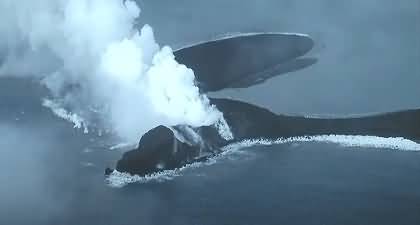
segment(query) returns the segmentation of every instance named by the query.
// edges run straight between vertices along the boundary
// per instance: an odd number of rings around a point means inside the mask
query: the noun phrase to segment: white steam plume
[[[1,0],[0,11],[3,22],[0,22],[0,75],[39,76],[52,93],[53,102],[47,101],[44,105],[53,107],[56,112],[58,105],[70,112],[71,118],[83,118],[83,125],[111,129],[122,138],[135,140],[150,129],[158,125],[169,126],[183,124],[192,126],[215,125],[224,137],[231,138],[230,133],[221,113],[213,106],[205,95],[201,95],[194,83],[195,76],[192,70],[176,62],[171,48],[167,46],[161,48],[155,41],[152,28],[146,24],[139,32],[133,26],[141,11],[134,1],[111,0]]]

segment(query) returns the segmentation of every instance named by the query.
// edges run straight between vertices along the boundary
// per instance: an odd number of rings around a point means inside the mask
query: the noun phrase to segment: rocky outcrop
[[[124,153],[121,159],[117,163],[116,170],[133,174],[143,175],[164,170],[177,168],[194,161],[200,159],[201,146],[181,141],[175,135],[174,131],[164,126],[158,126],[145,134],[140,140],[138,148]],[[108,168],[107,174],[111,172]]]
[[[397,112],[345,118],[310,118],[298,116],[277,115],[268,110],[251,104],[229,99],[211,99],[212,103],[222,112],[234,136],[234,140],[228,141],[221,138],[214,127],[202,127],[194,129],[182,126],[170,128],[159,126],[146,133],[141,139],[138,148],[124,154],[122,159],[118,161],[116,169],[121,172],[142,175],[182,167],[190,163],[205,160],[221,151],[222,147],[230,143],[248,139],[255,139],[262,138],[266,139],[285,138],[303,136],[328,135],[363,135],[385,137],[403,137],[416,141],[420,140],[420,110],[409,110]],[[113,171],[107,170],[108,174]]]

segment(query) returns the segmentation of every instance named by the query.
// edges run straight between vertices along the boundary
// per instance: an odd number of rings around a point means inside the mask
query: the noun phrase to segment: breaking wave
[[[229,155],[239,153],[241,149],[257,146],[267,146],[279,144],[313,142],[337,144],[343,147],[357,147],[392,150],[403,151],[420,151],[420,144],[410,140],[399,137],[388,137],[388,138],[373,136],[366,136],[358,135],[354,136],[348,135],[320,135],[318,136],[308,136],[285,138],[279,138],[274,140],[264,139],[250,139],[228,145],[222,148],[222,153],[210,158],[204,162],[195,162],[176,169],[163,171],[154,173],[144,176],[132,175],[114,170],[106,179],[107,184],[112,187],[118,188],[123,187],[131,183],[137,183],[160,182],[171,180],[181,175],[185,171],[191,169],[214,164],[220,159],[225,158]]]

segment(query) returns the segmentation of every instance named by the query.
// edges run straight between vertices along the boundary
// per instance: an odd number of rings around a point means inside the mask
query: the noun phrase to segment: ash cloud
[[[120,137],[127,140],[135,140],[148,130],[158,125],[169,126],[183,124],[192,126],[215,125],[226,132],[227,126],[223,121],[223,116],[196,87],[194,71],[176,62],[171,48],[167,46],[160,47],[156,42],[152,28],[145,24],[139,31],[134,28],[140,14],[140,9],[134,1],[104,0],[55,0],[19,1],[5,0],[0,3],[0,11],[5,22],[0,23],[0,37],[3,41],[0,45],[0,76],[11,76],[36,77],[50,90],[51,96],[44,105],[53,107],[53,112],[65,110],[81,120],[72,122],[79,123],[90,128],[115,132]]]

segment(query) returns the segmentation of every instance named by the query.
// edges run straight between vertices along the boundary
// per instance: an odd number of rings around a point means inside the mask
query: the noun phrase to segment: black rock
[[[111,174],[114,170],[110,168],[106,168],[105,171],[105,175],[107,176]]]
[[[404,137],[413,140],[420,140],[420,110],[410,110],[352,118],[309,118],[301,116],[279,115],[261,107],[239,101],[227,99],[209,99],[212,103],[221,111],[233,134],[234,139],[228,141],[221,138],[216,129],[211,126],[195,128],[180,126],[169,128],[162,126],[157,127],[149,131],[141,138],[138,148],[125,153],[117,163],[116,170],[133,174],[143,175],[170,169],[179,168],[193,162],[202,161],[213,155],[218,154],[224,145],[246,139],[271,139],[304,136],[337,134],[338,135],[366,135],[386,137]],[[215,40],[180,49],[174,53],[177,60],[195,70],[198,86],[201,92],[207,92],[216,91],[227,88],[243,88],[257,84],[277,75],[305,68],[317,62],[315,58],[301,58],[311,50],[314,44],[311,38],[303,35],[289,34],[262,33],[242,35]],[[105,174],[110,174],[112,170],[108,169]]]
[[[362,117],[336,118],[310,118],[299,116],[277,115],[268,110],[251,104],[229,99],[211,99],[212,103],[222,112],[234,136],[233,140],[227,141],[221,138],[214,127],[202,127],[196,128],[174,127],[182,141],[178,139],[172,130],[163,126],[157,127],[145,134],[141,139],[138,148],[124,154],[122,159],[118,161],[116,169],[121,172],[127,172],[133,174],[144,175],[168,169],[180,168],[190,163],[206,160],[221,151],[222,147],[230,143],[248,139],[256,139],[261,138],[268,139],[285,138],[301,136],[326,135],[332,134],[341,135],[364,135],[386,137],[404,137],[415,141],[420,140],[420,110],[409,110],[397,112],[370,115]],[[191,131],[202,138],[197,141],[187,135]]]
[[[122,158],[117,163],[116,170],[122,172],[133,174],[143,175],[164,170],[172,169],[180,167],[199,158],[201,149],[200,146],[194,146],[191,144],[178,140],[172,130],[164,126],[159,126],[144,134],[140,141],[138,148],[124,153]]]

